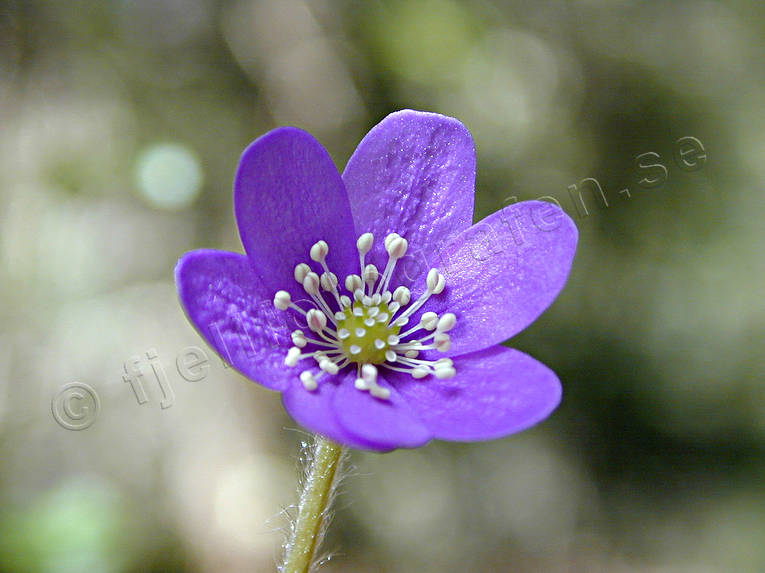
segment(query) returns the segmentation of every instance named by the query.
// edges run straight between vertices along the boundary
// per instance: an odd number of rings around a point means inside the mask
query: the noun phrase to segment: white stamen
[[[338,284],[337,276],[333,273],[329,272],[329,273],[326,272],[321,275],[321,285],[324,290],[330,292],[335,290]]]
[[[357,249],[359,253],[364,255],[368,253],[372,247],[374,238],[372,233],[367,232],[363,234],[358,238],[357,243]]]
[[[388,241],[391,236],[390,234],[386,239],[386,250],[391,258],[395,260],[402,258],[406,253],[408,248],[408,244],[407,240],[397,235],[392,240]]]
[[[296,365],[301,356],[301,352],[300,348],[294,347],[290,348],[284,361],[285,365],[292,367]]]
[[[318,276],[315,272],[308,272],[303,279],[303,287],[306,292],[311,295],[318,295],[319,293],[320,280]]]
[[[305,277],[311,270],[309,266],[305,263],[301,263],[295,266],[294,273],[294,278],[298,283],[302,284]]]
[[[447,332],[453,329],[456,323],[456,315],[453,313],[446,313],[441,316],[436,327],[437,331],[442,332]]]
[[[302,330],[296,330],[291,333],[291,339],[294,345],[299,348],[302,348],[306,346],[307,342],[306,338]]]
[[[363,278],[369,289],[370,295],[373,291],[373,288],[375,283],[379,277],[379,272],[376,266],[372,264],[368,264],[364,269],[363,274]]]
[[[315,261],[320,263],[324,261],[328,253],[329,248],[326,242],[322,240],[320,240],[311,247],[310,251],[310,255],[311,259]]]
[[[406,306],[409,302],[411,298],[411,292],[408,288],[403,286],[399,286],[399,287],[395,289],[392,296],[393,300],[397,302],[400,306]]]
[[[353,274],[347,276],[345,280],[345,285],[347,290],[352,293],[362,288],[364,283],[359,275]]]
[[[334,362],[327,358],[325,358],[319,361],[319,368],[328,373],[333,375],[338,373],[339,369],[338,365]]]
[[[400,237],[401,236],[397,233],[393,232],[393,233],[388,234],[384,240],[384,245],[386,250],[390,249],[389,248],[390,243],[395,239]]]
[[[281,290],[275,294],[274,299],[274,306],[278,309],[283,311],[290,307],[291,300],[291,296],[287,291]]]
[[[327,318],[325,314],[321,311],[316,309],[310,309],[307,314],[307,320],[309,328],[315,332],[319,332],[325,328],[327,323]]]
[[[300,374],[300,379],[306,389],[311,391],[317,389],[317,382],[315,378],[311,372],[306,370]]]
[[[304,316],[310,330],[318,335],[312,338],[299,329],[289,333],[294,346],[288,350],[284,363],[294,367],[302,359],[313,358],[322,372],[334,376],[347,365],[354,363],[357,369],[356,388],[369,391],[376,398],[389,399],[391,391],[377,384],[378,367],[409,374],[417,380],[431,375],[442,379],[453,378],[457,372],[451,359],[426,360],[418,357],[423,350],[449,351],[451,344],[449,333],[457,323],[455,313],[446,312],[440,317],[432,311],[423,313],[417,324],[406,331],[401,329],[431,296],[441,294],[445,288],[445,277],[436,269],[430,269],[426,278],[426,289],[413,304],[410,289],[402,285],[389,291],[389,285],[395,273],[396,263],[408,253],[408,241],[396,233],[389,233],[383,241],[389,259],[382,274],[374,264],[365,264],[365,256],[372,250],[374,237],[371,233],[364,233],[357,240],[360,274],[346,275],[344,283],[348,293],[341,295],[338,289],[338,277],[330,269],[327,263],[329,244],[322,239],[313,244],[309,253],[311,260],[320,264],[323,270],[319,276],[306,262],[294,266],[294,276],[310,297],[314,307],[306,311],[295,304],[287,290],[276,291],[273,301],[275,308],[284,311],[291,310]],[[306,390],[315,390],[318,386],[317,376],[308,369],[300,374],[300,379]],[[325,299],[322,292],[331,292],[333,296]],[[353,344],[347,345],[353,333]],[[381,363],[371,365],[370,360]]]
[[[427,312],[422,315],[420,322],[420,325],[425,329],[430,331],[434,330],[437,326],[439,320],[437,314],[433,312]]]

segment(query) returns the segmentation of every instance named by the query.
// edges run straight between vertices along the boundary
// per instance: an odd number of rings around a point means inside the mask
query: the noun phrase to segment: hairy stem
[[[343,447],[317,435],[314,440],[312,451],[300,498],[297,517],[290,538],[285,547],[285,560],[280,573],[309,573],[314,565],[317,557],[317,551],[322,540],[329,517],[329,510],[340,473],[340,467],[346,452]]]

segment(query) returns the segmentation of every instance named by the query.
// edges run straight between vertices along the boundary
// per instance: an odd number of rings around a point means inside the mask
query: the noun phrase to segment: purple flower
[[[520,431],[546,418],[560,401],[561,386],[554,372],[522,352],[498,344],[529,326],[553,301],[567,279],[576,247],[577,227],[562,210],[546,202],[529,201],[513,204],[472,226],[476,153],[470,134],[458,120],[436,114],[406,110],[391,114],[367,134],[340,175],[326,150],[307,132],[288,127],[276,129],[254,141],[242,154],[234,186],[235,213],[246,255],[210,250],[187,252],[176,267],[176,282],[186,313],[208,343],[237,370],[268,388],[282,392],[284,406],[298,423],[335,441],[356,448],[383,451],[401,447],[417,447],[434,438],[457,441],[489,440]]]

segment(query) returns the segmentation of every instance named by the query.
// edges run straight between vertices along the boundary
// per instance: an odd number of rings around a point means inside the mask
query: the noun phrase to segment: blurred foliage
[[[365,132],[388,112],[406,107],[436,111],[462,119],[475,137],[478,157],[477,219],[514,201],[541,197],[559,202],[580,226],[580,248],[569,284],[555,305],[532,327],[510,342],[557,370],[565,386],[564,402],[549,422],[521,435],[486,444],[432,444],[418,451],[358,456],[329,539],[340,551],[326,571],[567,571],[758,572],[764,570],[765,352],[763,196],[765,137],[765,14],[759,1],[577,2],[274,0],[111,0],[103,2],[0,1],[0,250],[3,306],[0,333],[0,567],[5,571],[273,571],[281,509],[293,501],[295,434],[277,399],[213,361],[206,381],[187,384],[172,369],[181,348],[202,344],[177,307],[171,271],[179,255],[197,246],[240,250],[231,204],[231,183],[238,156],[248,142],[276,125],[295,124],[317,135],[341,167]],[[87,381],[100,393],[104,410],[94,426],[82,432],[66,432],[51,419],[50,397],[69,380]],[[123,363],[156,347],[175,390],[175,406],[161,408],[159,389],[148,375],[149,403],[139,403],[122,377]],[[677,158],[678,139],[690,136],[702,143],[705,161],[692,171]]]

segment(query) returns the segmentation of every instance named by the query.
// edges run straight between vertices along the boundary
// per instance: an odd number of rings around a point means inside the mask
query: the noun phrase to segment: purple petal
[[[446,287],[442,294],[432,296],[422,310],[439,313],[454,312],[458,322],[450,333],[452,341],[450,355],[458,355],[485,348],[508,339],[528,326],[552,303],[566,282],[576,249],[578,233],[574,222],[559,208],[547,202],[527,201],[510,206],[485,218],[450,242],[433,262],[446,277]],[[414,283],[422,291],[425,281],[423,277]]]
[[[389,115],[364,137],[349,161],[343,175],[357,232],[373,232],[376,239],[372,259],[377,265],[384,265],[387,260],[382,240],[391,232],[397,232],[409,241],[409,252],[402,264],[413,268],[406,273],[412,276],[418,274],[414,269],[436,251],[440,242],[470,226],[473,214],[475,170],[475,152],[472,138],[465,126],[455,119],[437,114],[405,110]]]
[[[457,377],[442,381],[432,376],[418,381],[406,375],[397,375],[393,382],[400,393],[436,438],[457,441],[474,441],[498,438],[523,430],[545,419],[560,404],[561,386],[555,373],[544,365],[520,351],[499,346],[454,358]]]
[[[242,242],[254,268],[255,273],[264,284],[271,295],[279,289],[288,290],[294,297],[301,298],[305,296],[300,286],[293,280],[294,266],[302,262],[312,263],[309,257],[310,247],[319,240],[325,240],[329,246],[328,264],[341,280],[348,274],[358,271],[355,230],[343,182],[327,151],[309,134],[296,128],[278,128],[257,139],[242,154],[235,181],[235,210]]]
[[[358,449],[376,449],[367,442],[358,439],[347,431],[338,421],[333,406],[336,394],[340,385],[354,385],[355,373],[347,371],[333,377],[323,373],[317,368],[309,368],[318,379],[318,386],[316,390],[308,391],[299,380],[293,382],[282,395],[283,404],[288,413],[301,425],[314,433],[318,433],[338,443]]]
[[[265,286],[255,275],[246,256],[234,253],[210,250],[197,250],[184,255],[176,266],[175,277],[180,299],[190,320],[200,333],[224,360],[246,376],[273,390],[284,390],[287,386],[288,378],[284,361],[290,342],[290,331],[297,327],[289,322],[289,315],[274,308],[272,298]]]
[[[368,392],[356,389],[352,380],[344,382],[338,386],[333,402],[334,411],[340,425],[350,434],[358,440],[367,444],[366,449],[385,451],[400,447],[407,448],[419,447],[433,438],[432,433],[426,428],[412,409],[393,387],[388,384],[382,376],[378,376],[378,384],[390,390],[390,397],[384,400],[373,397]]]

